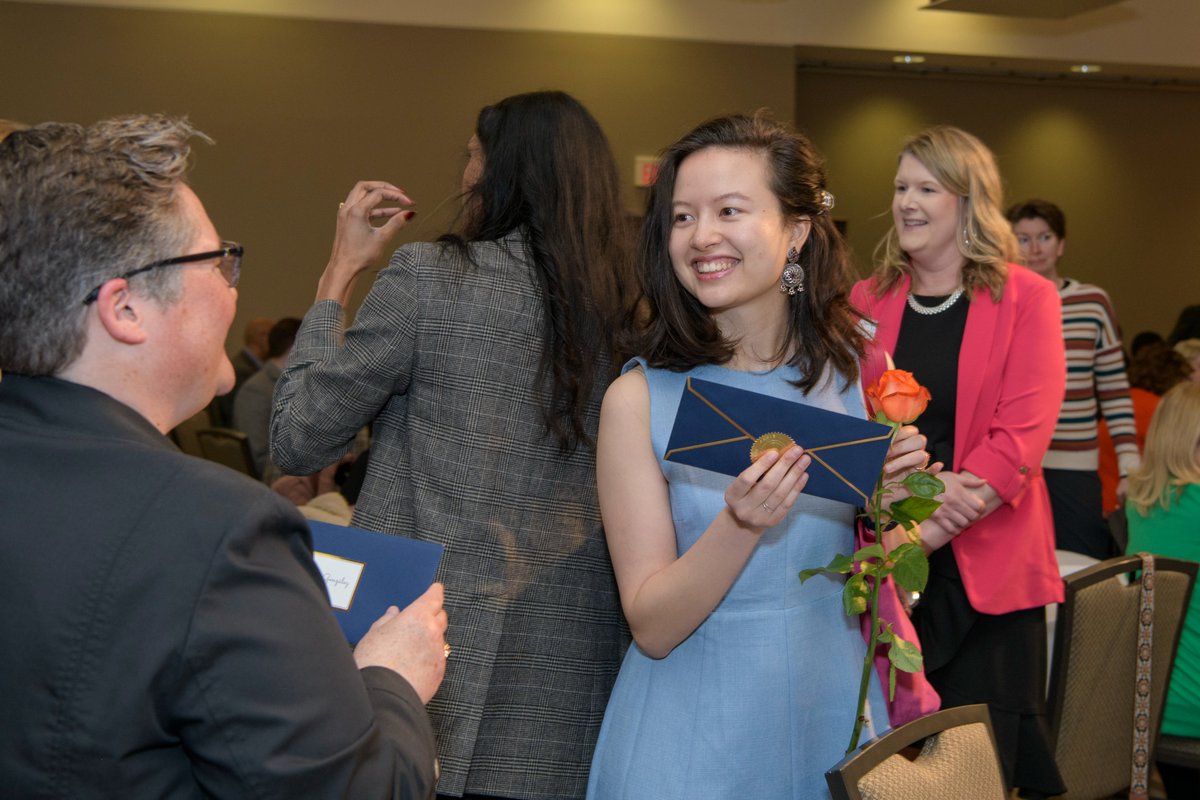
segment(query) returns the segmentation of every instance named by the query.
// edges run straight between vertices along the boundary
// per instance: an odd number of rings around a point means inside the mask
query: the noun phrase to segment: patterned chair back
[[[1197,563],[1151,556],[1152,582],[1145,586],[1141,577],[1129,578],[1144,565],[1140,554],[1108,559],[1065,578],[1066,596],[1058,614],[1050,684],[1049,709],[1056,761],[1067,789],[1062,800],[1094,800],[1131,790],[1130,797],[1143,797],[1171,668],[1198,567]]]
[[[868,742],[825,774],[834,800],[961,800],[968,797],[974,800],[1003,800],[1006,796],[988,710],[985,705],[970,705],[939,711],[906,724]],[[923,740],[921,751],[914,759],[907,758],[901,751]]]

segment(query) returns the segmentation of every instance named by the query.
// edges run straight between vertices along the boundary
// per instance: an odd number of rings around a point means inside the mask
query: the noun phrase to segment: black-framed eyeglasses
[[[122,274],[115,278],[128,279],[140,274],[163,267],[199,262],[215,259],[220,259],[217,267],[224,279],[231,288],[236,287],[240,276],[241,261],[244,253],[243,245],[230,241],[222,241],[222,249],[164,259]],[[97,301],[100,290],[104,284],[102,283],[93,289],[82,301],[85,306]]]

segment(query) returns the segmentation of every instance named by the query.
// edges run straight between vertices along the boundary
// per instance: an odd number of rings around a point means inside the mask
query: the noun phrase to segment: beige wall
[[[185,113],[218,141],[217,147],[200,147],[193,181],[223,236],[241,240],[249,248],[236,332],[248,316],[300,314],[306,309],[329,247],[336,204],[357,178],[393,179],[418,199],[420,214],[404,235],[407,240],[435,238],[452,218],[465,145],[479,107],[513,93],[543,88],[565,88],[586,103],[606,127],[625,178],[627,207],[638,212],[645,198],[631,183],[634,155],[653,154],[696,122],[718,113],[767,107],[806,130],[829,159],[832,187],[862,265],[886,228],[896,148],[904,136],[934,122],[956,123],[980,135],[997,151],[1012,199],[1041,195],[1064,206],[1070,229],[1064,273],[1107,287],[1115,301],[1127,338],[1140,329],[1168,330],[1180,308],[1200,301],[1200,162],[1194,141],[1200,128],[1200,96],[1188,93],[964,80],[794,72],[791,49],[598,35],[481,31],[279,19],[241,15],[146,11],[0,2],[0,47],[8,69],[0,87],[0,116],[34,122],[51,118],[84,122],[135,110]]]
[[[898,148],[906,136],[936,122],[958,125],[980,136],[996,153],[1005,180],[1007,203],[1039,196],[1059,204],[1067,214],[1068,245],[1059,273],[1103,286],[1112,296],[1127,341],[1141,329],[1168,334],[1181,308],[1200,302],[1200,160],[1196,143],[1200,128],[1200,94],[1141,89],[1077,87],[1058,84],[1005,83],[981,79],[953,79],[830,74],[800,71],[797,80],[796,119],[827,157],[833,190],[838,197],[837,218],[844,218],[861,267],[867,270],[874,245],[890,226],[890,195]]]
[[[475,31],[276,19],[238,15],[120,10],[0,2],[0,48],[7,66],[0,90],[0,116],[31,122],[53,119],[85,122],[120,113],[154,111],[185,114],[217,140],[217,147],[199,147],[192,181],[223,236],[244,242],[247,252],[235,334],[248,317],[298,315],[306,311],[329,248],[337,203],[358,178],[383,178],[400,184],[418,201],[419,216],[406,230],[406,239],[431,239],[443,232],[454,213],[465,148],[479,107],[513,93],[555,87],[573,93],[595,113],[609,135],[626,182],[627,207],[639,212],[645,199],[632,185],[634,155],[653,154],[700,120],[719,113],[768,107],[790,120],[794,92],[793,54],[790,48],[722,45],[613,36]]]

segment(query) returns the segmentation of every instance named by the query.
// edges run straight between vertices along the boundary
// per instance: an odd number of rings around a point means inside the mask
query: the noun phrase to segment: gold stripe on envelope
[[[732,426],[742,433],[743,437],[736,438],[728,441],[736,441],[742,438],[747,438],[752,440],[758,438],[751,434],[696,390],[694,388],[690,377],[686,380],[687,390],[693,394],[712,409],[716,413],[728,422]]]
[[[742,436],[727,439],[707,442],[699,444],[675,448],[668,451],[664,456],[664,460],[669,460],[672,455],[678,453],[741,441],[753,440],[754,437]]]
[[[686,390],[694,395],[733,427],[742,433],[742,436],[729,438],[683,447],[675,448],[666,452],[663,456],[664,460],[669,460],[672,454],[687,451],[726,444],[746,440],[752,441],[756,438],[710,401],[694,389],[690,375],[686,380]]]
[[[863,444],[887,439],[892,436],[892,431],[879,436],[815,447],[804,450],[816,461],[825,467],[836,477],[857,493],[867,504],[870,500],[860,489],[842,475],[827,462],[814,452],[817,451],[838,448],[858,444]]]
[[[671,449],[664,454],[664,460],[669,460],[673,454],[746,440],[753,441],[757,438],[701,394],[693,387],[691,376],[686,381],[686,389],[742,434],[741,436],[712,441],[688,446]],[[809,448],[804,448],[804,452],[810,454],[813,460],[825,467],[830,473],[864,499],[864,505],[870,499],[856,486],[816,453],[820,451],[874,442],[891,438],[893,431],[877,436]]]

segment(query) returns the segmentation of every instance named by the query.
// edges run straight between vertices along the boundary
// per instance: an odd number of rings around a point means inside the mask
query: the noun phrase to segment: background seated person
[[[268,334],[275,320],[265,317],[259,317],[248,320],[243,331],[244,347],[230,359],[234,370],[235,377],[233,388],[215,399],[209,410],[212,424],[221,427],[235,427],[233,405],[236,394],[243,384],[261,368],[268,351]]]
[[[269,441],[269,432],[274,388],[293,345],[301,321],[297,318],[287,317],[274,324],[269,331],[266,358],[261,368],[234,391],[233,408],[233,427],[247,434],[251,454],[258,476],[269,485],[282,473],[270,464]]]

